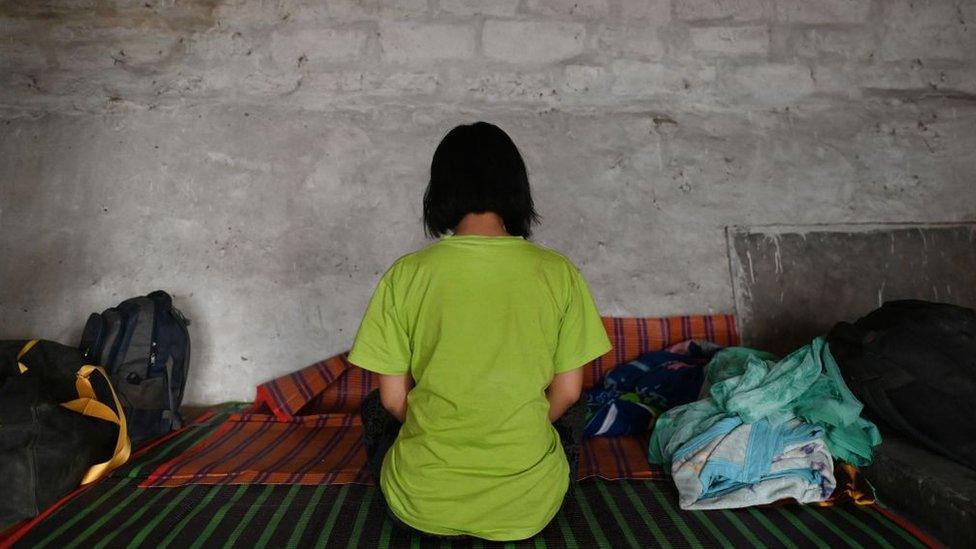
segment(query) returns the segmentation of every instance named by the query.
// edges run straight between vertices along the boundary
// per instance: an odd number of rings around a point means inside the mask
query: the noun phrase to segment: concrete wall
[[[0,2],[0,338],[37,336],[74,342],[88,312],[156,288],[168,289],[193,321],[195,363],[187,399],[194,403],[250,398],[257,383],[348,348],[376,278],[395,257],[425,244],[418,217],[430,157],[440,137],[455,124],[485,118],[507,129],[524,152],[543,220],[536,240],[565,252],[584,269],[602,312],[637,316],[732,310],[725,225],[959,221],[976,219],[976,5],[972,0],[595,0],[135,1],[66,0],[59,2]]]
[[[827,334],[839,321],[853,322],[889,301],[913,299],[952,303],[963,307],[976,308],[976,224],[873,224],[798,226],[731,227],[728,232],[732,281],[739,332],[747,345],[783,355],[821,335]]]

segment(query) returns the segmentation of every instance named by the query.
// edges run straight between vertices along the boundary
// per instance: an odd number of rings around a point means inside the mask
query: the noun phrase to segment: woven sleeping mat
[[[107,478],[62,500],[34,521],[17,530],[0,547],[167,547],[190,548],[213,547],[503,547],[564,548],[615,547],[923,547],[936,545],[913,526],[879,505],[859,506],[851,504],[822,508],[792,504],[733,511],[686,512],[678,509],[675,490],[669,481],[625,481],[585,480],[572,487],[562,510],[550,525],[532,539],[503,545],[475,540],[447,541],[418,537],[398,529],[388,520],[377,488],[359,484],[329,485],[191,485],[166,489],[138,488],[152,470],[214,432],[237,408],[220,412],[154,445]]]

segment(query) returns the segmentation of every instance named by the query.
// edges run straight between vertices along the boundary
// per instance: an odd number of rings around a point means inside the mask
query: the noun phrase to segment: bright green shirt
[[[382,277],[364,315],[348,360],[356,365],[381,374],[410,374],[416,383],[408,395],[406,419],[398,437],[383,461],[380,486],[393,513],[408,525],[425,532],[444,535],[467,534],[491,540],[514,540],[532,537],[556,515],[568,486],[568,465],[557,432],[549,421],[545,391],[555,374],[572,370],[611,350],[610,342],[582,275],[564,256],[518,236],[443,236],[437,242],[397,260]]]

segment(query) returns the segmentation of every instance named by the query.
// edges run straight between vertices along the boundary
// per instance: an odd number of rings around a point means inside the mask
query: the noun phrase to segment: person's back
[[[366,312],[349,359],[352,363],[394,379],[406,379],[403,425],[382,462],[380,487],[395,518],[423,532],[444,535],[466,534],[498,541],[528,538],[543,528],[558,511],[569,482],[569,468],[558,433],[551,423],[569,403],[554,402],[547,390],[562,374],[580,383],[578,367],[609,350],[609,341],[579,270],[561,255],[501,229],[501,234],[458,234],[458,230],[421,250],[402,257],[384,274]]]

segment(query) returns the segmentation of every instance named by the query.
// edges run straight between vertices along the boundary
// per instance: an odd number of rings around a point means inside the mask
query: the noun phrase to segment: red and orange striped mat
[[[247,413],[233,415],[212,434],[182,454],[162,464],[142,483],[141,487],[170,487],[194,484],[316,484],[373,483],[366,469],[359,408],[364,397],[377,386],[376,375],[349,364],[344,353],[258,386],[255,403]],[[585,367],[585,386],[590,387],[614,366],[634,359],[642,353],[660,350],[687,339],[706,340],[723,346],[738,345],[738,336],[732,315],[701,315],[661,318],[636,318],[604,317],[604,323],[614,348]],[[650,479],[662,476],[663,471],[648,464],[646,458],[646,436],[602,437],[586,439],[581,452],[580,478],[599,477],[606,479]]]

